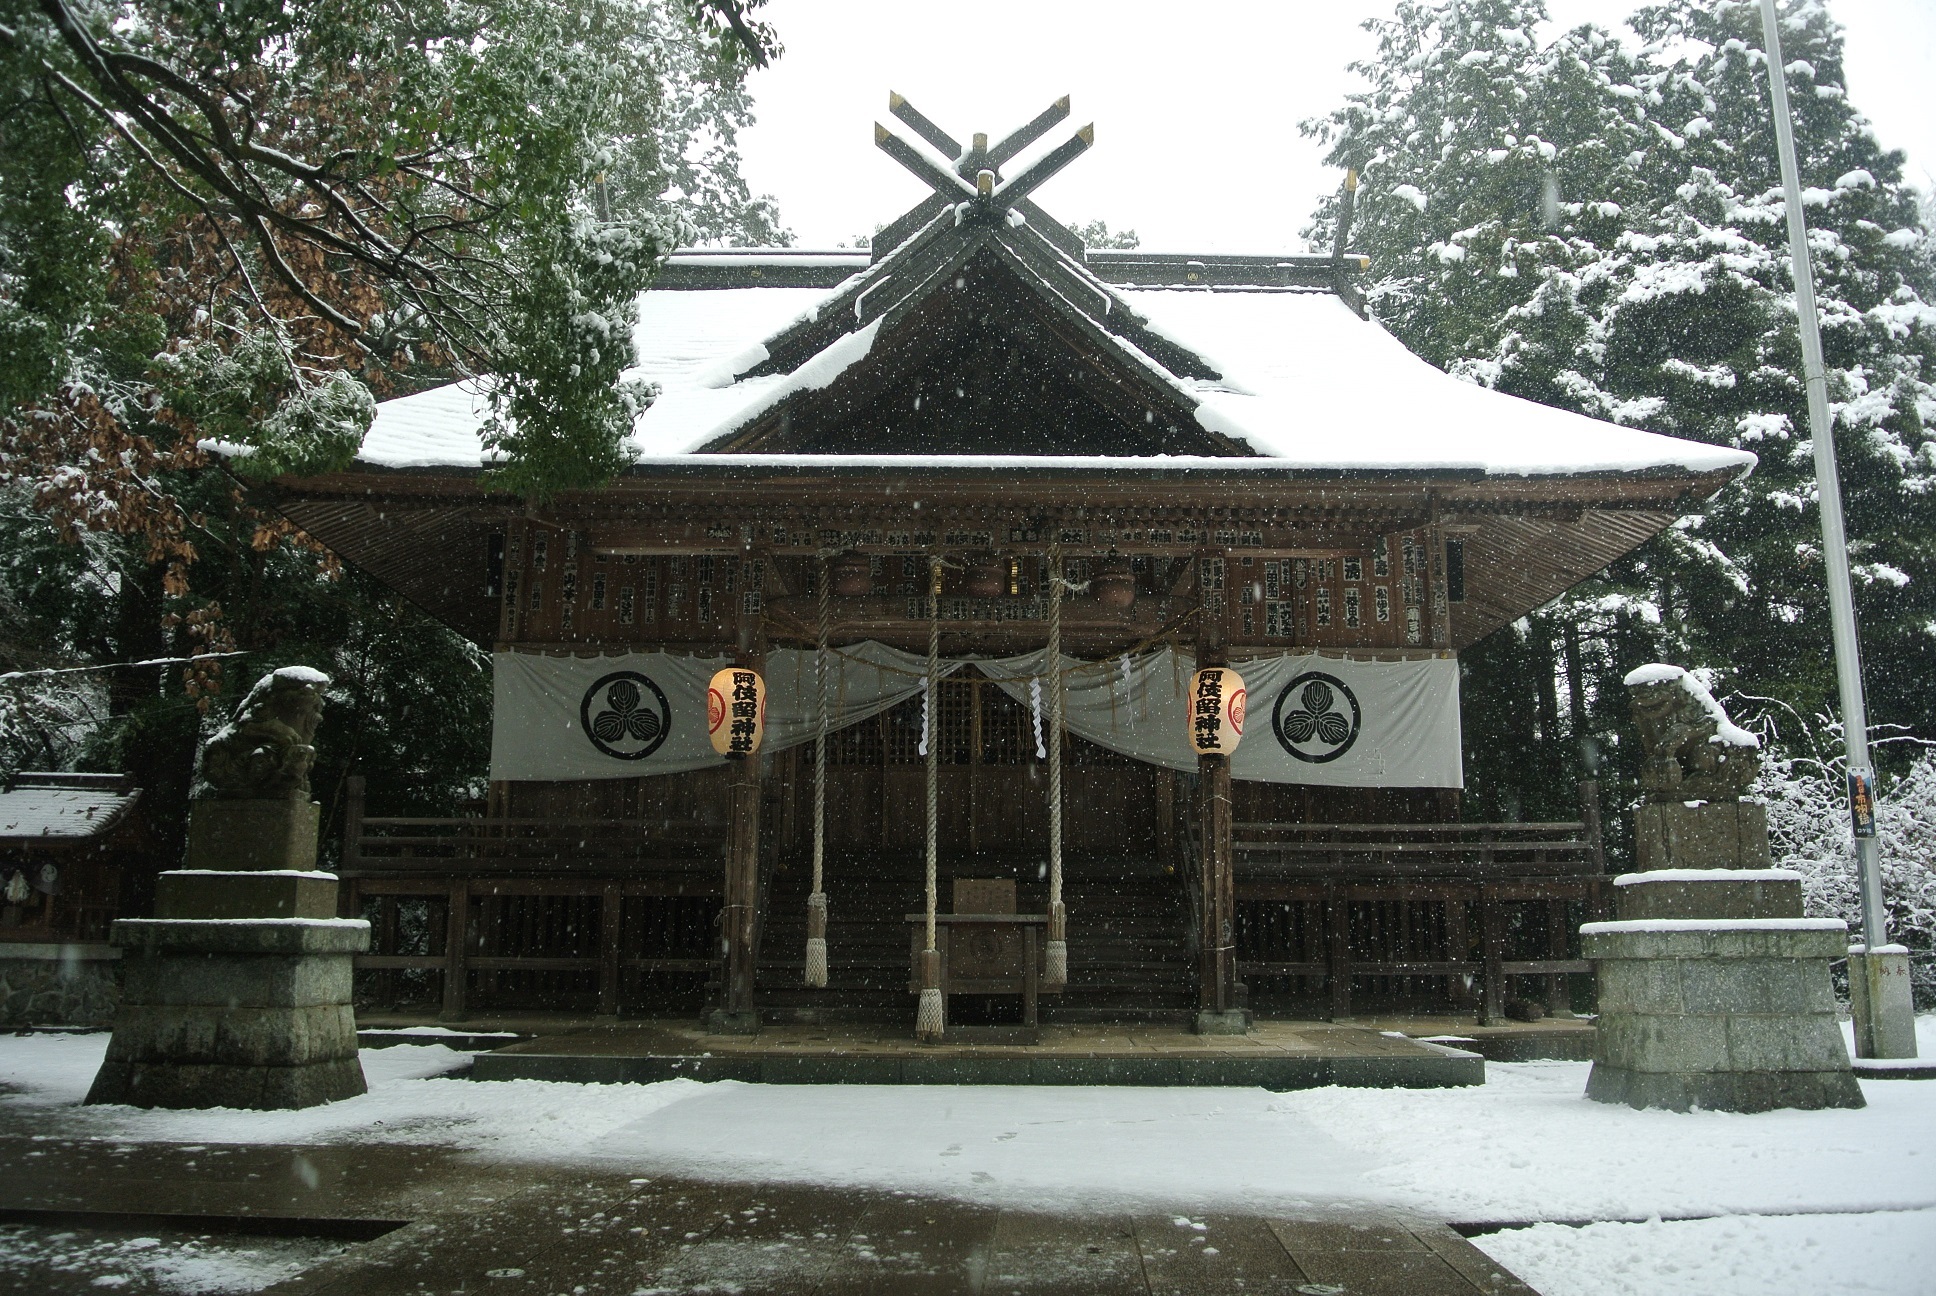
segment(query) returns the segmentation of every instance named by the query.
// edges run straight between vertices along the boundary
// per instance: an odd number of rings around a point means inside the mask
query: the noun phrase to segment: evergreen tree
[[[1589,739],[1622,797],[1632,790],[1621,675],[1660,656],[1716,669],[1720,682],[1812,714],[1832,709],[1833,671],[1781,195],[1755,5],[1677,0],[1643,9],[1633,21],[1648,43],[1634,51],[1589,26],[1537,44],[1544,7],[1532,0],[1443,0],[1403,4],[1379,31],[1379,58],[1359,68],[1369,87],[1305,130],[1330,143],[1332,161],[1363,170],[1353,244],[1371,255],[1379,277],[1368,294],[1379,317],[1421,355],[1473,382],[1614,421],[1758,452],[1759,471],[1603,574],[1467,655],[1467,732],[1483,739],[1469,755],[1473,812],[1547,814],[1567,808]],[[1929,489],[1936,458],[1923,425],[1936,409],[1936,318],[1929,310],[1935,263],[1898,155],[1880,149],[1842,84],[1840,33],[1818,2],[1790,2],[1783,18],[1817,270],[1874,713],[1924,734],[1936,733],[1936,704],[1919,685],[1936,649],[1936,524]],[[1557,666],[1569,706],[1519,698],[1529,679],[1551,679]],[[1324,204],[1308,232],[1327,246],[1334,207]],[[1489,742],[1511,732],[1510,758]]]

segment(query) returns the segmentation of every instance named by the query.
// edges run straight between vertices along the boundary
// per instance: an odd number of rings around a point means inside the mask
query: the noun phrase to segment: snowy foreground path
[[[372,1092],[361,1098],[301,1113],[155,1112],[78,1106],[106,1044],[105,1035],[0,1037],[0,1124],[8,1132],[115,1141],[318,1145],[372,1143],[434,1146],[497,1160],[729,1182],[782,1183],[917,1194],[1036,1211],[1273,1212],[1364,1204],[1460,1223],[1543,1224],[1484,1235],[1478,1244],[1550,1296],[1666,1293],[1936,1291],[1936,1082],[1865,1081],[1866,1111],[1762,1114],[1634,1112],[1584,1101],[1585,1063],[1490,1064],[1483,1088],[1415,1091],[1334,1088],[1279,1094],[1250,1089],[1016,1088],[762,1086],[681,1081],[639,1086],[585,1086],[529,1081],[478,1083],[448,1076],[466,1057],[440,1046],[402,1046],[363,1053]],[[1936,1053],[1936,1016],[1921,1021],[1925,1053]]]

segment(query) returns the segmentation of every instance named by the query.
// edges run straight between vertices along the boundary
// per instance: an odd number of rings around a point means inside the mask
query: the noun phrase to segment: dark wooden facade
[[[674,649],[759,663],[773,647],[813,647],[823,560],[866,564],[866,592],[832,597],[832,642],[926,648],[928,561],[948,563],[937,613],[944,656],[1029,652],[1045,643],[1050,546],[1077,585],[1103,574],[1133,584],[1133,600],[1073,597],[1062,615],[1063,651],[1093,660],[1168,640],[1208,665],[1301,649],[1380,656],[1450,656],[1591,575],[1727,484],[1737,467],[1487,473],[1448,444],[1444,463],[1334,468],[1265,457],[1194,414],[1200,384],[1224,381],[1215,365],[1142,318],[1120,287],[1337,296],[1362,313],[1345,255],[1204,258],[1090,252],[1027,197],[1048,159],[1010,183],[998,174],[1015,149],[955,148],[955,177],[883,132],[883,147],[937,188],[934,196],[884,231],[870,260],[787,253],[676,257],[652,295],[821,288],[826,298],[707,386],[781,383],[677,453],[642,461],[605,488],[533,503],[490,493],[474,465],[380,466],[278,484],[282,509],[300,526],[483,646],[568,654]],[[493,784],[485,819],[429,822],[351,815],[343,863],[348,908],[376,918],[371,993],[401,999],[435,994],[452,1017],[488,1008],[858,1013],[912,1019],[904,915],[919,907],[925,768],[913,755],[919,716],[908,705],[834,734],[827,750],[830,987],[802,987],[812,749],[775,752],[747,765],[643,779]],[[1520,992],[1558,1000],[1578,917],[1601,903],[1597,808],[1571,824],[1460,825],[1457,790],[1235,783],[1214,759],[1192,775],[1141,764],[1071,737],[1062,747],[1071,979],[1051,1018],[1147,1017],[1241,1008],[1341,1016],[1375,1007],[1502,1008]],[[939,707],[942,894],[949,878],[1014,878],[1025,911],[1041,902],[1047,783],[1022,707],[970,670],[943,686]],[[1341,464],[1354,429],[1312,423],[1300,436],[1339,439]]]

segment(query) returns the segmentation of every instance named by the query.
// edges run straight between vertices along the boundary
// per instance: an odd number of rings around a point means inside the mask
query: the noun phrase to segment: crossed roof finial
[[[986,134],[976,133],[965,148],[897,93],[889,92],[889,110],[923,140],[952,161],[953,170],[946,169],[877,122],[875,126],[875,144],[951,203],[970,203],[996,217],[1007,212],[1094,143],[1094,124],[1084,126],[1069,140],[1041,157],[1017,176],[1003,180],[999,168],[1069,115],[1071,99],[1065,95],[1033,119],[990,147]]]

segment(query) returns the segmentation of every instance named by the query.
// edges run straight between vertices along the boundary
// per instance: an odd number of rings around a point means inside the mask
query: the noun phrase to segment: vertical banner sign
[[[765,704],[765,684],[758,672],[746,667],[729,667],[716,673],[710,682],[707,701],[709,738],[714,751],[730,759],[744,758],[758,751],[764,730]]]
[[[1871,777],[1866,771],[1851,771],[1848,776],[1849,798],[1853,835],[1857,838],[1874,838],[1877,834]]]
[[[1247,697],[1244,681],[1237,672],[1226,667],[1205,667],[1194,672],[1191,685],[1190,736],[1192,747],[1199,754],[1230,756],[1235,751],[1243,735]]]

